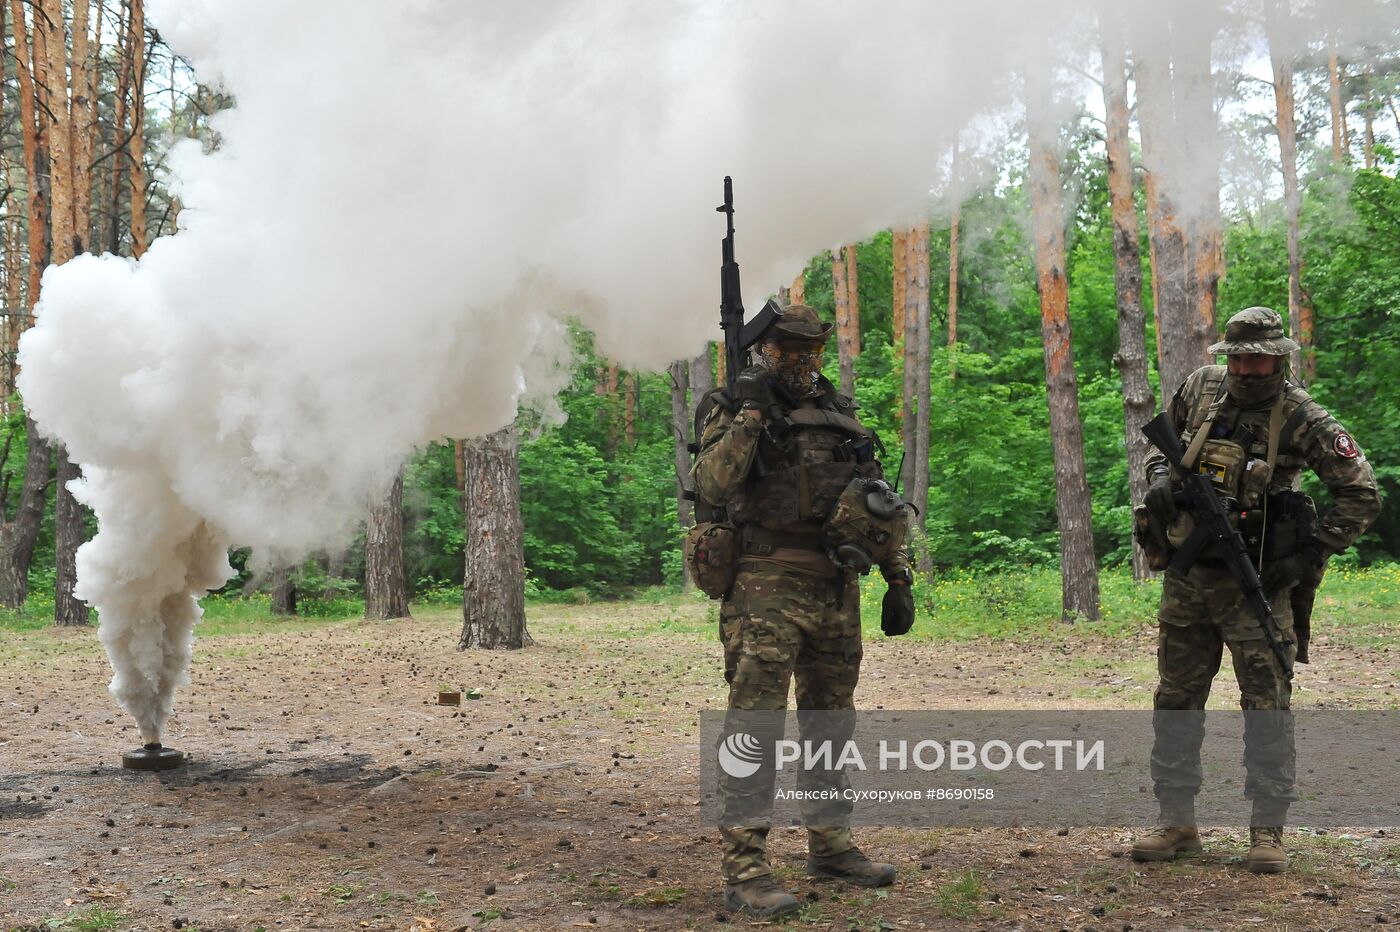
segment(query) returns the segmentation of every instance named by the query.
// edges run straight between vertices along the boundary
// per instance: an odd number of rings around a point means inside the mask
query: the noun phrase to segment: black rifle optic
[[[1195,523],[1194,529],[1172,558],[1169,569],[1185,575],[1207,545],[1218,544],[1227,568],[1240,587],[1287,679],[1292,680],[1294,672],[1285,650],[1292,642],[1282,637],[1256,568],[1250,558],[1242,535],[1230,521],[1224,506],[1208,475],[1190,471],[1184,462],[1185,451],[1170,417],[1164,411],[1142,428],[1143,433],[1155,447],[1167,457],[1169,463],[1183,479],[1184,490],[1178,494],[1179,503],[1191,509]]]
[[[724,176],[724,203],[715,209],[726,214],[726,234],[722,242],[720,323],[724,333],[724,342],[726,387],[732,387],[739,373],[745,368],[749,349],[760,340],[766,331],[783,316],[782,307],[771,298],[754,319],[745,324],[738,262],[735,260],[732,180],[730,176]]]

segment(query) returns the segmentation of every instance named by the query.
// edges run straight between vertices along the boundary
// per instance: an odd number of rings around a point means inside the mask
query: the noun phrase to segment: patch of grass
[[[1354,836],[1316,833],[1306,829],[1300,829],[1298,835],[1298,844],[1304,848],[1353,851],[1364,847],[1364,842]]]
[[[126,915],[118,910],[94,906],[84,913],[71,912],[64,916],[45,919],[40,921],[40,926],[47,929],[69,932],[103,932],[120,928],[119,924],[126,919]]]
[[[52,590],[35,590],[31,588],[31,592],[25,604],[18,609],[0,608],[0,631],[30,631],[52,627],[54,623],[54,606]]]
[[[335,899],[337,903],[344,904],[350,902],[361,889],[361,884],[332,884],[322,892],[322,896]]]
[[[917,639],[960,640],[987,638],[1014,640],[1076,636],[1123,637],[1154,626],[1160,595],[1160,581],[1136,582],[1127,566],[1100,569],[1102,619],[1068,626],[1060,622],[1061,580],[1057,567],[1027,567],[1013,570],[954,570],[919,575],[915,583],[917,620],[910,636]],[[1380,646],[1394,641],[1396,609],[1400,609],[1400,564],[1379,564],[1366,568],[1338,565],[1329,570],[1318,596],[1313,631],[1323,631],[1346,644]],[[862,578],[862,615],[867,635],[878,633],[880,605],[886,586],[877,572]]]
[[[1160,583],[1135,583],[1128,569],[1106,568],[1100,575],[1103,617],[1097,622],[1082,622],[1070,628],[1060,622],[1062,590],[1059,570],[1052,568],[1029,567],[1017,570],[999,572],[966,570],[920,575],[914,584],[918,617],[911,635],[921,639],[960,640],[982,637],[1005,639],[1060,637],[1072,632],[1119,638],[1153,622],[1160,593]],[[875,572],[862,580],[862,614],[870,633],[877,631],[885,583]]]
[[[983,910],[983,906],[987,898],[987,890],[984,878],[976,871],[970,870],[960,875],[956,880],[939,887],[934,895],[934,904],[940,915],[946,918],[965,919],[978,917]]]

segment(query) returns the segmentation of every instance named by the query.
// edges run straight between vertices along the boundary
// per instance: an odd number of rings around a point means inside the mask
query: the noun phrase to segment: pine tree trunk
[[[65,24],[60,0],[45,0],[35,12],[46,21],[43,53],[47,59],[44,75],[47,86],[44,95],[49,126],[47,151],[50,181],[51,263],[57,267],[72,259],[79,244],[76,240],[73,153],[73,126],[68,87],[69,67]],[[74,498],[67,483],[80,477],[79,469],[61,445],[55,445],[54,454],[57,472],[57,482],[54,515],[56,560],[55,621],[58,626],[79,626],[88,624],[88,607],[74,596],[76,551],[86,538],[83,509]],[[35,45],[36,60],[42,51]]]
[[[370,506],[366,532],[364,593],[365,597],[365,618],[377,620],[410,617],[405,576],[403,541],[403,491],[404,471],[401,467],[381,500]]]
[[[849,318],[849,333],[852,358],[858,358],[861,352],[860,309],[858,263],[858,251],[855,243],[845,246],[844,255],[846,266],[847,306]]]
[[[0,606],[16,610],[23,605],[28,595],[28,576],[38,535],[43,521],[49,477],[51,454],[49,444],[40,434],[31,418],[26,417],[27,451],[20,502],[14,518],[0,523]]]
[[[11,0],[16,69],[19,88],[19,105],[28,206],[29,273],[27,291],[29,312],[20,318],[15,339],[32,323],[32,308],[39,298],[40,277],[47,260],[48,209],[41,178],[40,165],[44,154],[33,69],[36,62],[25,19],[23,0]],[[19,509],[14,518],[0,524],[0,605],[18,609],[27,600],[29,571],[44,514],[46,493],[50,479],[50,448],[30,418],[26,417],[27,454]]]
[[[0,151],[0,163],[3,167],[6,184],[4,234],[5,314],[3,338],[3,389],[5,397],[0,405],[6,418],[10,412],[10,397],[15,393],[17,372],[16,357],[18,344],[27,316],[23,306],[23,280],[24,256],[21,244],[21,209],[16,194],[18,173],[12,156],[8,151]],[[6,56],[0,64],[0,84],[9,84],[8,63],[11,57]],[[0,1],[0,38],[6,33],[7,6]],[[26,135],[21,124],[21,136]],[[5,516],[0,514],[0,522]]]
[[[1265,7],[1265,24],[1270,44],[1276,108],[1276,128],[1280,146],[1287,238],[1288,302],[1288,318],[1291,334],[1302,344],[1302,305],[1300,234],[1299,223],[1301,201],[1297,173],[1297,132],[1295,118],[1294,77],[1292,62],[1285,58],[1287,45],[1282,34],[1291,15],[1288,0],[1268,0]],[[1290,356],[1293,372],[1302,374],[1304,357],[1311,354],[1310,346],[1302,346]]]
[[[1344,160],[1344,142],[1346,134],[1346,123],[1342,97],[1341,75],[1335,36],[1329,36],[1329,50],[1328,67],[1333,157],[1336,164],[1341,165]],[[1396,122],[1400,129],[1400,119]]]
[[[605,457],[611,461],[615,456],[619,440],[620,413],[619,396],[619,371],[616,363],[609,362],[605,371],[605,384],[607,431],[606,436]]]
[[[707,344],[706,349],[689,361],[688,381],[690,394],[688,413],[687,430],[693,434],[695,430],[695,415],[698,407],[706,396],[713,391],[716,385],[711,356],[711,344]],[[698,442],[698,436],[691,436],[693,442]]]
[[[42,96],[49,121],[47,153],[50,181],[51,264],[62,265],[76,254],[74,213],[73,136],[67,84],[68,64],[65,22],[59,0],[43,0],[36,12],[48,20],[44,32],[44,48],[35,48],[35,56],[46,56],[45,83]]]
[[[92,50],[89,33],[89,0],[74,0],[73,6],[71,83],[72,87],[71,114],[73,211],[75,236],[75,254],[87,251],[91,238],[91,170],[95,113],[94,63],[91,58]]]
[[[88,625],[89,611],[87,604],[72,594],[76,578],[75,554],[86,538],[82,507],[67,488],[68,482],[80,479],[79,467],[70,460],[64,447],[56,445],[54,450],[57,468],[57,486],[54,517],[56,557],[55,598],[55,625],[67,627]]]
[[[298,595],[295,583],[292,577],[292,567],[282,566],[272,572],[271,581],[271,613],[278,616],[293,616],[297,614],[297,601]]]
[[[519,457],[515,428],[510,426],[467,444],[468,498],[464,596],[464,623],[458,648],[517,649],[532,643],[526,628],[524,597],[524,533],[520,509]]]
[[[920,225],[908,230],[904,238],[904,255],[902,266],[904,281],[901,291],[903,298],[903,346],[901,356],[902,378],[901,423],[901,439],[904,452],[903,465],[899,479],[908,499],[915,502],[921,513],[927,509],[925,505],[916,501],[914,494],[914,475],[916,463],[927,454],[918,447],[917,414],[919,355],[920,340],[927,341],[927,334],[922,334],[916,285],[917,275]],[[922,249],[927,250],[926,237]]]
[[[799,272],[793,281],[789,289],[789,301],[791,305],[805,304],[805,278],[804,273]]]
[[[4,339],[4,392],[7,404],[16,389],[17,366],[15,353],[28,316],[23,301],[24,256],[20,213],[22,209],[15,194],[16,166],[8,153],[0,152],[0,156],[9,190],[5,200],[6,215],[4,223],[5,322]],[[0,20],[3,20],[4,5],[0,2]]]
[[[112,157],[107,193],[110,199],[107,249],[113,254],[120,254],[121,229],[120,218],[123,195],[127,193],[126,179],[130,160],[130,151],[128,135],[129,116],[128,107],[133,70],[133,56],[131,22],[131,0],[123,0],[117,36],[118,60],[118,73],[115,103],[114,143],[121,150]]]
[[[891,305],[892,343],[895,353],[895,374],[902,386],[906,369],[904,361],[904,342],[906,338],[906,293],[908,282],[906,267],[908,244],[908,231],[893,227],[891,231],[892,273],[891,285],[892,301]],[[902,392],[900,405],[896,408],[895,417],[903,437],[906,411],[907,395]]]
[[[1376,166],[1375,150],[1374,119],[1374,104],[1372,92],[1368,86],[1363,111],[1364,126],[1363,145],[1363,163],[1365,168],[1370,169]]]
[[[41,127],[37,110],[37,94],[31,64],[33,55],[25,21],[23,0],[11,0],[16,67],[18,80],[26,185],[28,193],[28,234],[29,272],[27,288],[27,305],[32,319],[32,310],[39,298],[41,277],[48,260],[46,245],[48,225],[48,208],[41,181],[40,162],[41,156]],[[27,328],[28,320],[20,330]]]
[[[1220,154],[1211,56],[1214,26],[1212,17],[1184,15],[1172,22],[1176,45],[1172,81],[1176,103],[1178,134],[1175,139],[1192,165],[1190,180],[1182,176],[1179,203],[1190,203],[1196,190],[1195,203],[1186,221],[1188,274],[1188,285],[1203,357],[1198,365],[1211,361],[1204,349],[1214,341],[1219,280],[1223,277],[1223,232],[1219,200],[1219,174]]]
[[[1039,83],[1028,79],[1027,119],[1030,135],[1030,164],[1029,177],[1042,323],[1047,392],[1055,466],[1057,511],[1059,520],[1064,622],[1082,617],[1092,620],[1099,618],[1099,587],[1091,524],[1091,501],[1087,479],[1070,328],[1065,260],[1064,217],[1056,128],[1048,122],[1053,111],[1048,98],[1051,76],[1047,73]]]
[[[464,444],[463,440],[458,439],[453,442],[454,452],[454,466],[456,487],[460,508],[465,515],[465,500],[466,470]]]
[[[917,454],[913,462],[911,493],[918,512],[915,523],[919,531],[917,563],[921,570],[928,571],[932,566],[932,556],[925,537],[929,494],[931,374],[931,320],[930,295],[929,224],[924,222],[914,228],[913,248],[910,260],[913,277],[910,290],[913,302],[912,317],[917,319],[913,359],[914,369],[915,411],[914,444]],[[911,325],[906,319],[906,333]]]
[[[1173,90],[1168,72],[1146,61],[1136,62],[1139,123],[1141,131],[1144,167],[1149,176],[1149,239],[1153,277],[1154,308],[1158,326],[1159,369],[1163,396],[1171,396],[1191,372],[1208,362],[1209,333],[1193,299],[1194,278],[1186,231],[1178,215],[1176,202],[1181,193],[1168,188],[1176,180],[1171,167],[1184,164],[1185,154],[1181,128],[1174,113]]]
[[[852,320],[850,304],[850,291],[847,278],[849,266],[843,247],[832,252],[832,283],[835,312],[835,325],[838,355],[840,392],[848,396],[854,396],[854,360],[856,352],[852,337]]]
[[[624,401],[624,430],[623,434],[627,450],[635,448],[637,436],[636,422],[638,410],[639,381],[636,373],[630,371],[626,373],[623,385]]]
[[[950,223],[948,288],[947,297],[947,345],[949,378],[955,380],[957,372],[957,361],[958,305],[959,291],[961,179],[959,168],[960,150],[960,138],[955,136],[951,154],[950,175],[953,196]]]
[[[138,258],[144,254],[148,246],[146,211],[147,182],[144,161],[144,82],[146,59],[144,28],[144,0],[131,0],[131,12],[132,81],[131,88],[131,136],[129,147],[131,157],[130,222],[132,241],[132,256]]]
[[[1147,490],[1145,467],[1150,445],[1140,430],[1153,416],[1154,399],[1147,371],[1144,312],[1142,302],[1142,271],[1129,139],[1129,116],[1125,70],[1126,55],[1121,20],[1106,10],[1101,16],[1103,90],[1106,118],[1106,143],[1108,178],[1113,226],[1119,348],[1113,359],[1121,378],[1130,502],[1142,502]],[[1140,545],[1132,542],[1132,567],[1135,580],[1144,581],[1152,576]]]
[[[693,524],[692,503],[685,495],[690,465],[689,444],[691,429],[689,425],[690,411],[687,396],[689,384],[689,365],[687,360],[676,360],[669,365],[673,445],[676,476],[676,492],[678,525],[682,532]],[[692,582],[682,561],[682,585],[684,591],[690,591]]]
[[[955,202],[952,209],[950,224],[949,266],[948,279],[947,346],[949,357],[949,378],[956,378],[956,366],[958,323],[959,275],[960,251],[960,204]]]
[[[906,269],[908,232],[897,228],[891,230],[892,268],[892,278],[891,282],[892,302],[891,312],[892,320],[892,342],[895,347],[899,347],[904,339],[905,331],[905,296],[908,282]],[[898,368],[902,370],[902,363]]]

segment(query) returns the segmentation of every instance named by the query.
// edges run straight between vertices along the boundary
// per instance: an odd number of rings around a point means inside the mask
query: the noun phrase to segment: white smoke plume
[[[85,472],[76,492],[98,515],[101,533],[79,553],[79,594],[99,609],[118,700],[136,718],[145,741],[159,740],[189,661],[198,597],[228,578],[227,547],[249,545],[286,560],[344,538],[413,447],[441,437],[477,436],[508,423],[525,397],[547,398],[565,382],[564,320],[574,316],[597,334],[600,350],[630,366],[660,368],[716,336],[720,178],[735,176],[738,248],[751,308],[819,251],[918,215],[956,132],[1007,104],[1016,77],[1073,47],[1055,36],[1095,40],[1088,5],[1038,0],[976,4],[926,2],[565,0],[495,3],[454,0],[148,0],[150,21],[200,76],[236,97],[236,106],[213,119],[222,144],[210,153],[189,142],[171,158],[172,186],[184,205],[179,234],[157,240],[141,260],[84,256],[45,274],[37,326],[23,339],[21,391],[43,431],[63,441]]]

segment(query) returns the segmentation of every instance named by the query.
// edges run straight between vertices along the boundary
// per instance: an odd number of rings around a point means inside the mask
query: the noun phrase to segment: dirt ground
[[[167,743],[190,753],[189,765],[163,775],[122,771],[117,756],[138,738],[104,688],[110,674],[92,631],[0,633],[0,928],[265,930],[666,929],[723,927],[716,832],[697,820],[697,712],[723,707],[722,675],[706,603],[535,607],[530,614],[536,645],[517,653],[457,652],[455,612],[392,623],[340,623],[200,640],[190,686],[181,689]],[[896,886],[876,892],[802,877],[805,836],[777,829],[772,845],[780,875],[808,904],[787,926],[841,929],[1351,929],[1400,922],[1400,838],[1376,831],[1288,836],[1293,869],[1279,878],[1244,872],[1241,832],[1210,831],[1204,856],[1167,865],[1136,865],[1121,853],[1131,828],[1106,830],[865,830],[861,845],[901,869]],[[865,708],[1148,707],[1154,642],[1146,625],[1134,638],[1111,640],[1082,635],[1011,643],[869,638],[857,704]],[[1382,637],[1366,645],[1324,644],[1298,684],[1299,707],[1396,706],[1396,663]],[[440,683],[478,692],[458,709],[435,704]],[[1221,681],[1212,704],[1229,705],[1230,683]]]

